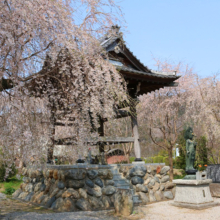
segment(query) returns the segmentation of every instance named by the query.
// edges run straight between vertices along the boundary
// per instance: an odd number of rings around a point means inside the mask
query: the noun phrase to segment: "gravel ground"
[[[53,213],[41,214],[34,212],[13,212],[0,217],[1,220],[123,220],[127,219],[134,220],[220,220],[220,198],[215,198],[214,201],[219,203],[219,205],[215,207],[202,210],[195,210],[183,208],[179,208],[171,205],[173,200],[169,201],[159,202],[150,204],[143,206],[135,207],[134,213],[128,218],[114,216],[114,210],[107,211],[75,212],[69,213],[71,212],[61,213]]]
[[[171,205],[172,201],[168,201],[155,203],[140,207],[138,208],[144,213],[144,217],[140,219],[143,220],[220,220],[220,198],[214,198],[214,201],[219,203],[219,205],[211,208],[201,210],[197,210],[182,208],[176,207]]]

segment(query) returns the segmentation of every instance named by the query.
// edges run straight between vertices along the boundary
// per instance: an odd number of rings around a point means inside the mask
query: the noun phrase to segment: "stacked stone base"
[[[89,169],[83,168],[65,169],[65,166],[52,166],[54,167],[37,170],[33,168],[27,169],[23,169],[23,175],[25,176],[23,179],[24,183],[21,184],[20,188],[13,194],[13,198],[17,198],[27,202],[31,202],[60,212],[77,211],[83,211],[109,209],[114,208],[117,212],[129,215],[133,212],[133,205],[132,194],[130,190],[126,190],[126,191],[118,189],[114,186],[113,176],[111,171],[108,166],[107,169],[101,169],[104,167],[97,166],[93,166]],[[91,169],[93,168],[101,168],[99,169]]]
[[[60,212],[75,211],[104,210],[114,208],[117,213],[124,215],[130,215],[133,211],[134,204],[146,204],[150,202],[154,202],[169,199],[173,199],[175,191],[175,184],[169,181],[169,166],[124,165],[115,166],[105,165],[87,165],[59,166],[49,165],[43,169],[31,168],[22,170],[24,176],[23,178],[23,182],[18,190],[13,195],[13,197],[27,202],[31,202]],[[114,172],[116,168],[118,172]]]

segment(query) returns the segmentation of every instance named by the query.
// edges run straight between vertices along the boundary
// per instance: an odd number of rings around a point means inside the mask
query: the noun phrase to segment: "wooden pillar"
[[[105,158],[104,151],[105,144],[103,143],[99,143],[99,150],[101,157],[101,164],[104,165],[106,164]],[[100,136],[104,137],[104,120],[100,118],[100,127],[98,128],[98,132]]]
[[[55,114],[56,110],[55,106],[54,101],[51,101],[50,103],[50,107],[51,113],[50,118],[51,134],[50,138],[51,140],[51,145],[48,146],[47,153],[47,163],[55,164],[53,163],[55,163],[53,153],[54,153],[55,139],[55,129],[56,119]]]
[[[139,140],[138,125],[137,118],[136,105],[130,107],[131,113],[131,121],[132,129],[134,140],[134,149],[135,157],[136,157],[135,161],[142,161],[141,156],[141,152]]]

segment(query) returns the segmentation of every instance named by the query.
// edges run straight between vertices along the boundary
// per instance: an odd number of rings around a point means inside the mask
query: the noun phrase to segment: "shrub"
[[[153,157],[147,157],[149,158],[145,158],[145,163],[153,163]]]
[[[167,150],[162,149],[162,150],[159,151],[158,156],[160,156],[167,157],[168,155],[168,154]]]
[[[158,163],[163,163],[163,158],[165,157],[161,156],[158,156]]]
[[[130,157],[129,159],[131,164],[136,158],[135,157]]]
[[[7,187],[9,188],[6,188],[4,193],[8,195],[12,195],[15,191],[15,189],[11,187]]]
[[[164,157],[163,160],[163,164],[164,162],[166,166],[169,166],[169,157]]]

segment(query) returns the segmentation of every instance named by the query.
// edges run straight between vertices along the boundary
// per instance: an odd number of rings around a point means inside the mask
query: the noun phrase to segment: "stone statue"
[[[196,143],[193,139],[193,138],[195,135],[193,134],[193,130],[190,126],[186,131],[185,133],[186,145],[186,173],[189,174],[195,174],[197,170],[195,168],[194,170],[194,165],[196,149]]]

